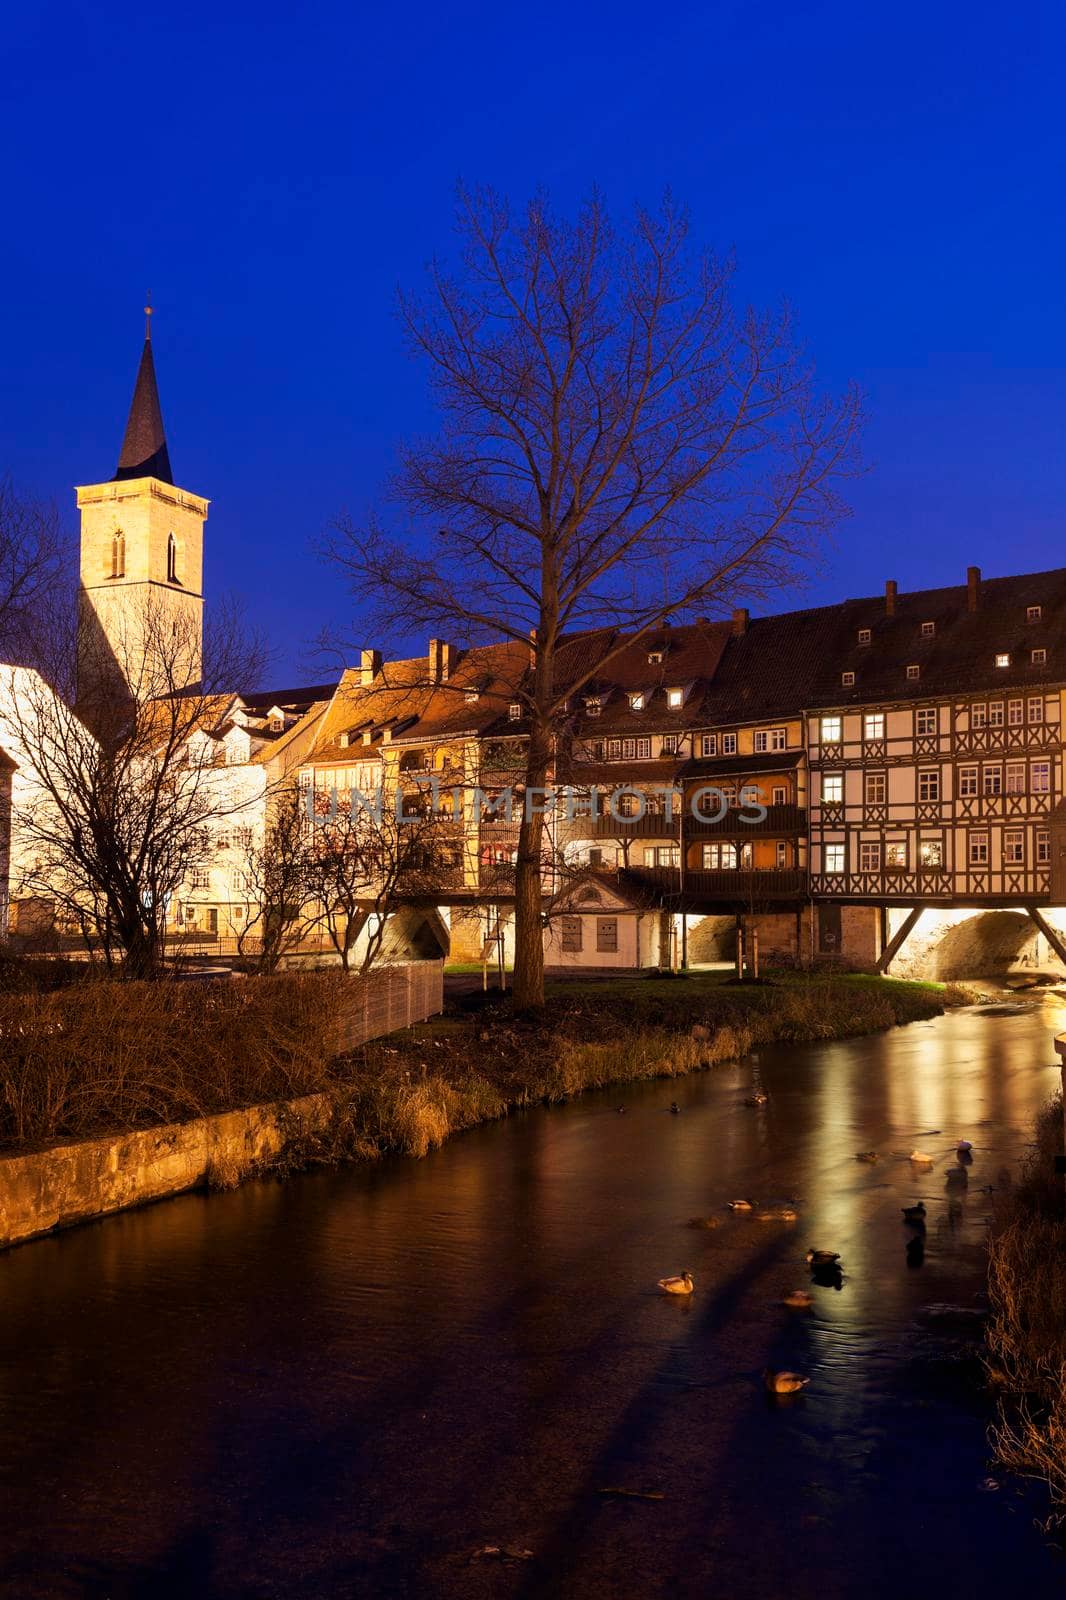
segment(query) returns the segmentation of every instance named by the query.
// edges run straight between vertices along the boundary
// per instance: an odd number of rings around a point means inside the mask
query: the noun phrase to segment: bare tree
[[[241,955],[254,955],[259,972],[274,972],[283,956],[299,944],[314,919],[311,844],[302,791],[287,786],[271,798],[270,809],[261,838],[252,841],[242,869],[247,903],[243,928],[237,939]]]
[[[59,579],[63,563],[64,541],[55,507],[19,494],[9,476],[0,479],[0,654],[5,662],[24,661],[32,645],[34,619],[53,586]]]
[[[401,300],[402,318],[414,353],[426,360],[443,421],[438,437],[406,448],[392,495],[413,530],[401,541],[376,525],[341,524],[328,549],[378,623],[400,634],[431,626],[462,645],[490,637],[529,641],[530,669],[511,690],[529,724],[523,785],[530,796],[544,789],[566,700],[603,671],[624,641],[647,635],[669,619],[722,609],[739,595],[762,594],[784,583],[844,510],[835,485],[854,468],[860,404],[854,390],[833,401],[817,394],[785,313],[768,317],[732,304],[732,264],[689,253],[686,218],[668,201],[655,215],[640,211],[629,236],[617,237],[597,196],[564,223],[539,199],[517,220],[495,194],[461,194],[459,213],[464,265],[456,277],[435,266],[427,301]],[[543,1003],[541,814],[530,807],[520,829],[516,866],[516,1005]],[[566,635],[602,627],[579,656],[564,671]]]
[[[0,738],[17,765],[12,803],[13,881],[17,893],[51,901],[110,961],[120,956],[126,976],[147,977],[159,971],[169,910],[191,869],[209,858],[211,822],[242,811],[249,799],[236,769],[227,769],[217,730],[236,691],[257,676],[259,655],[232,611],[221,607],[205,636],[199,678],[188,682],[189,661],[200,660],[200,624],[151,599],[127,610],[128,629],[110,638],[73,625],[73,612],[60,602],[36,640],[37,669],[0,668]],[[130,681],[152,691],[144,699],[128,690]],[[124,684],[114,669],[119,659],[128,672]],[[78,686],[92,685],[92,693],[77,699]]]
[[[309,873],[319,917],[347,972],[361,934],[365,936],[359,971],[367,973],[381,955],[389,919],[400,905],[419,897],[432,898],[449,872],[458,873],[461,844],[455,820],[443,814],[433,794],[410,783],[393,794],[360,797],[347,793],[314,796],[314,823],[309,833]]]

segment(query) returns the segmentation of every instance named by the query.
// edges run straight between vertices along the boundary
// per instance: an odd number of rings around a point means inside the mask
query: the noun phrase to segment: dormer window
[[[520,720],[522,713],[522,707],[520,703],[512,702],[508,708],[508,716],[510,721],[516,721]]]
[[[859,646],[867,646],[871,644],[872,640],[872,630],[869,628],[859,628],[857,636]]]
[[[1037,648],[1031,651],[1031,663],[1034,665],[1045,665],[1047,658],[1047,653],[1046,648]]]
[[[647,656],[648,664],[659,665],[664,661],[665,655],[665,650],[660,647],[649,649]]]
[[[856,677],[854,671],[843,671],[841,678],[842,687],[851,687],[855,685]]]
[[[465,703],[470,704],[475,704],[479,701],[480,695],[480,691],[476,688],[470,688],[465,691],[464,698]]]
[[[1040,622],[1042,614],[1042,607],[1039,605],[1032,605],[1027,607],[1026,614],[1026,619],[1027,623],[1036,623]]]
[[[996,669],[1002,669],[1009,668],[1010,664],[1010,654],[1007,652],[996,653],[994,660]]]
[[[920,631],[923,638],[927,638],[935,636],[935,621],[925,621],[921,623]]]
[[[906,667],[906,676],[908,680],[913,681],[920,679],[920,667],[916,664],[911,664]]]
[[[590,717],[598,717],[601,713],[602,707],[600,702],[597,698],[596,700],[588,700],[585,705],[586,715]]]
[[[667,689],[667,704],[672,709],[682,708],[684,701],[684,690],[679,687]]]
[[[645,710],[646,698],[644,691],[636,691],[629,694],[629,706],[631,710],[638,712]]]

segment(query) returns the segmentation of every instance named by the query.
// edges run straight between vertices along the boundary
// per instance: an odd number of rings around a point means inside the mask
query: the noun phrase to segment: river
[[[598,1095],[471,1132],[429,1158],[254,1183],[232,1194],[189,1196],[26,1246],[0,1259],[0,1592],[6,1597],[217,1600],[350,1596],[471,1597],[886,1597],[940,1583],[974,1597],[1017,1591],[1035,1600],[1062,1592],[1064,1565],[1032,1525],[1041,1501],[1009,1480],[987,1489],[987,1403],[973,1360],[919,1320],[929,1302],[973,1305],[981,1287],[988,1185],[1022,1160],[1034,1112],[1058,1084],[1051,1037],[1064,1015],[1049,1002],[1006,1013],[969,1009],[872,1038],[812,1047],[776,1047],[732,1068]],[[781,1296],[810,1282],[803,1258],[808,1243],[843,1254],[843,1288],[816,1287],[812,1313],[786,1312]],[[764,1224],[723,1209],[731,1198],[797,1198],[799,1222]],[[908,1266],[899,1208],[923,1196],[929,1212],[924,1263]],[[960,1217],[949,1219],[946,1180],[959,1135],[976,1145]],[[794,1402],[771,1402],[759,1381],[767,1364],[809,1374],[810,1387]],[[690,1300],[654,1294],[657,1277],[689,1267],[697,1285]],[[933,1169],[916,1175],[905,1157],[916,1144],[936,1156]],[[685,1228],[694,1212],[721,1219],[713,1232]],[[745,1106],[754,1084],[768,1091],[765,1107]],[[856,1164],[855,1151],[875,1148],[878,1165]]]

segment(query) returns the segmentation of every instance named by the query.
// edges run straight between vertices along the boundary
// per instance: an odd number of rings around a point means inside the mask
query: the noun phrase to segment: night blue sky
[[[429,255],[450,248],[455,180],[490,183],[520,201],[542,185],[566,208],[597,183],[618,216],[670,188],[690,207],[696,238],[737,252],[743,296],[765,303],[788,297],[825,383],[857,379],[868,395],[867,476],[849,490],[855,513],[795,604],[873,592],[891,575],[905,588],[960,581],[969,562],[991,573],[1063,565],[1066,492],[1062,65],[1066,28],[1059,5],[769,3],[497,5],[200,4],[155,8],[106,3],[29,5],[6,15],[0,141],[5,152],[0,278],[5,360],[0,406],[0,468],[74,518],[72,487],[113,473],[139,354],[145,287],[154,292],[157,367],[176,481],[213,501],[207,532],[207,593],[239,592],[279,649],[274,678],[310,675],[303,649],[324,623],[352,620],[335,576],[311,555],[308,544],[345,507],[357,515],[373,503],[399,438],[432,425],[421,370],[405,356],[392,310],[396,285],[417,286]]]

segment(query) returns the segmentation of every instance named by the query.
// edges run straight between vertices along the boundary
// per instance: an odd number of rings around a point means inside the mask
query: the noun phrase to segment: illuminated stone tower
[[[203,530],[209,502],[174,485],[158,394],[150,333],[151,307],[146,307],[146,334],[118,466],[112,480],[76,489],[81,521],[79,648],[79,701],[87,706],[96,698],[110,701],[123,692],[139,700],[196,684],[202,673],[203,604],[202,582]]]

